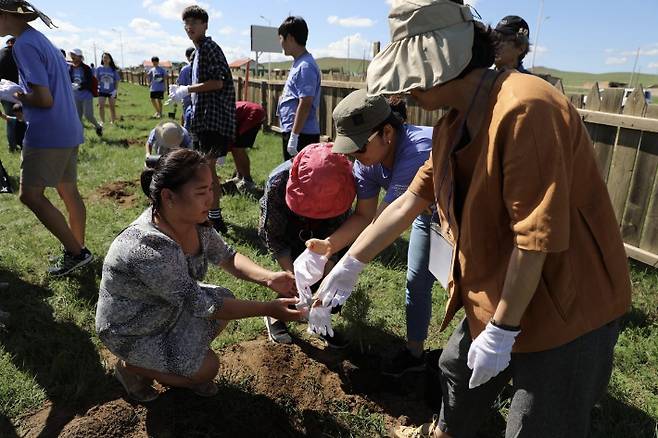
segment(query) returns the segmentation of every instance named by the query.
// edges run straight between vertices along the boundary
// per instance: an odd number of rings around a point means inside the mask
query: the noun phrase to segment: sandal
[[[190,388],[196,395],[203,397],[213,397],[218,393],[219,389],[218,385],[213,381],[209,381],[209,382],[198,384]]]
[[[159,392],[149,384],[144,381],[141,377],[128,371],[121,361],[119,361],[115,364],[114,371],[114,375],[126,391],[130,398],[143,403],[152,401],[158,398]]]

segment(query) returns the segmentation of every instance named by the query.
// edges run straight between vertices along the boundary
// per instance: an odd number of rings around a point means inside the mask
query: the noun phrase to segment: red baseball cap
[[[286,188],[286,204],[297,215],[314,219],[326,219],[336,217],[346,212],[351,206],[356,195],[356,186],[352,170],[352,164],[345,155],[332,153],[332,143],[320,143],[307,146],[295,156]]]

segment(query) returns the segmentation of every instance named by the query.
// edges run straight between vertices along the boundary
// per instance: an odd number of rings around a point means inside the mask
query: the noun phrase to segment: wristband
[[[521,330],[521,326],[520,325],[516,326],[512,326],[503,324],[497,323],[493,317],[492,317],[490,321],[490,322],[493,326],[503,330],[517,332]]]

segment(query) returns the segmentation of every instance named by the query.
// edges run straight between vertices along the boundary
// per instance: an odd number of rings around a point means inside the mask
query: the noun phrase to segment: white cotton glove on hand
[[[474,388],[485,383],[497,375],[508,367],[511,357],[511,352],[516,337],[521,331],[513,331],[505,330],[488,323],[483,331],[472,343],[469,349],[467,363],[468,367],[473,370],[469,383],[469,388]]]
[[[334,333],[331,321],[331,308],[317,305],[312,307],[309,313],[308,322],[308,328],[307,330],[310,335],[314,333],[319,335],[333,337]]]
[[[0,80],[0,100],[6,101],[14,103],[20,103],[14,96],[15,93],[25,93],[21,86],[11,81],[4,79]]]
[[[289,140],[287,146],[287,151],[290,155],[294,157],[298,152],[297,148],[298,146],[299,138],[299,134],[296,134],[291,132]]]
[[[311,286],[321,280],[324,273],[325,266],[328,260],[326,256],[318,254],[308,248],[293,262],[296,286],[299,294],[300,301],[297,307],[299,309],[304,307],[308,308],[312,303],[312,295]]]
[[[358,277],[366,265],[358,260],[349,255],[345,255],[324,279],[315,298],[316,301],[320,301],[323,307],[334,307],[344,304],[351,294],[358,280]]]
[[[72,89],[77,91],[80,90],[81,86],[81,84],[76,82],[73,82],[72,85]]]
[[[181,85],[174,85],[169,85],[169,98],[168,102],[170,101],[182,103],[185,98],[189,96],[189,86]]]

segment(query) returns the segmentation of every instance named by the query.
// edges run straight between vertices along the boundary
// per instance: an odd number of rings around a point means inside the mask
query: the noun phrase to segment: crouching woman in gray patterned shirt
[[[151,401],[159,395],[152,385],[154,380],[164,385],[188,388],[203,396],[212,396],[218,392],[213,380],[219,369],[218,357],[209,346],[230,320],[256,316],[266,316],[286,320],[299,320],[302,314],[288,307],[297,302],[294,278],[290,273],[266,270],[230,248],[207,222],[207,214],[212,202],[212,181],[210,169],[206,161],[198,152],[181,148],[162,158],[155,169],[146,169],[142,175],[142,186],[153,204],[114,240],[104,261],[96,318],[96,329],[101,340],[119,359],[114,374],[132,398],[141,401]],[[238,278],[267,286],[285,298],[266,302],[237,300],[228,289],[200,283],[206,274],[209,263],[217,265]]]

